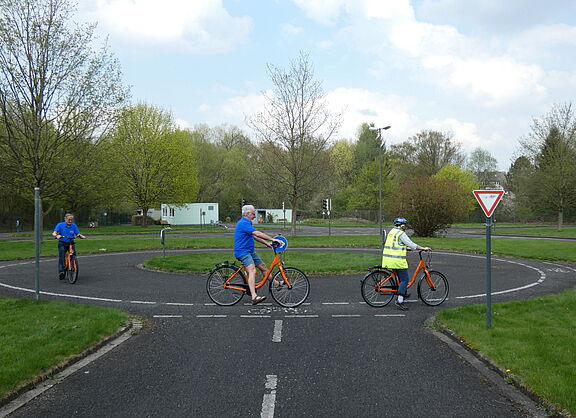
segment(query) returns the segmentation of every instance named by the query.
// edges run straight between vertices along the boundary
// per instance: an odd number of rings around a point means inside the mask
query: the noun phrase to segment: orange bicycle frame
[[[281,261],[278,253],[276,253],[274,258],[263,278],[260,282],[255,283],[255,288],[258,289],[264,285],[268,280],[275,267],[278,266],[285,284],[291,289],[292,285],[288,281],[285,274],[282,261]],[[229,283],[242,269],[246,275],[247,273],[246,269],[242,264],[226,281],[223,287],[227,289],[232,289],[242,291],[247,291],[247,289],[239,287],[235,285],[229,285]]]
[[[420,253],[420,259],[418,264],[410,280],[407,285],[407,288],[410,288],[414,283],[420,271],[423,270],[426,278],[427,283],[433,290],[437,289],[430,277],[429,271],[427,266],[423,259]],[[376,286],[377,291],[386,292],[396,292],[396,289],[393,289],[385,285],[390,281],[391,276],[395,276],[397,282],[399,282],[399,278],[396,270],[393,270],[391,274],[382,279]]]

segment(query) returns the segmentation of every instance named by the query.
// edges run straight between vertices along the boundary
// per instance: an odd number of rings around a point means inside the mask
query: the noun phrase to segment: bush
[[[449,179],[429,178],[414,178],[405,183],[396,194],[394,199],[397,216],[407,217],[417,237],[432,237],[439,231],[444,230],[458,219],[468,215],[468,195],[457,183]]]

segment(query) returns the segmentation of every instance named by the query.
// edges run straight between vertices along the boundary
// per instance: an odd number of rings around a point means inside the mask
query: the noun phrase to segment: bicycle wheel
[[[393,298],[396,293],[398,287],[395,279],[393,273],[387,271],[375,270],[366,275],[361,284],[361,293],[364,300],[367,304],[373,307],[382,307],[387,305]]]
[[[421,300],[426,304],[430,306],[436,306],[442,304],[447,298],[449,290],[449,286],[447,278],[441,273],[437,271],[429,271],[431,281],[434,285],[434,289],[430,287],[424,272],[418,282],[418,294]]]
[[[244,290],[240,290],[237,288],[248,289],[242,271],[238,271],[235,276],[234,273],[239,269],[229,266],[221,266],[214,269],[210,274],[207,280],[206,285],[207,292],[211,300],[218,305],[227,306],[231,306],[239,302],[240,300],[246,292]],[[226,288],[225,285],[229,286],[233,286],[238,289],[234,289]],[[234,276],[229,282],[228,280],[233,274]]]
[[[66,279],[68,283],[73,284],[77,281],[78,275],[78,263],[75,255],[71,255],[69,261],[69,265],[65,272]]]
[[[270,282],[270,292],[274,300],[280,305],[284,307],[296,307],[302,304],[309,295],[310,287],[309,281],[306,275],[299,269],[291,267],[283,267],[287,280],[291,287],[288,286],[284,281],[281,271],[277,271]]]

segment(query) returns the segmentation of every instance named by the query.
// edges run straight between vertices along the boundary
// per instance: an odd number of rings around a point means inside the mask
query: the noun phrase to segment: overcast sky
[[[285,67],[302,52],[309,53],[316,79],[321,81],[331,110],[344,112],[343,124],[338,137],[356,140],[358,126],[364,122],[393,127],[384,134],[388,144],[399,143],[426,128],[452,133],[467,153],[480,146],[497,158],[499,169],[507,170],[520,149],[518,140],[529,132],[532,118],[544,116],[554,105],[576,100],[576,1],[572,0],[417,0],[79,0],[77,19],[98,22],[98,34],[109,37],[111,49],[120,61],[126,84],[131,86],[133,101],[155,105],[171,111],[181,127],[193,127],[199,123],[237,125],[250,135],[243,119],[263,106],[262,92],[272,88],[266,64]]]

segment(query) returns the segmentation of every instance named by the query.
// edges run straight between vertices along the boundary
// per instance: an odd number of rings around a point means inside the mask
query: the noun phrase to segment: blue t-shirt
[[[71,239],[67,237],[73,237],[81,233],[80,232],[76,224],[72,223],[69,225],[65,222],[60,222],[55,226],[54,231],[58,234],[62,236],[59,240],[61,242],[70,242]]]
[[[249,219],[242,217],[236,225],[234,233],[234,256],[237,258],[243,255],[248,254],[254,252],[254,243],[253,232],[256,230]]]

